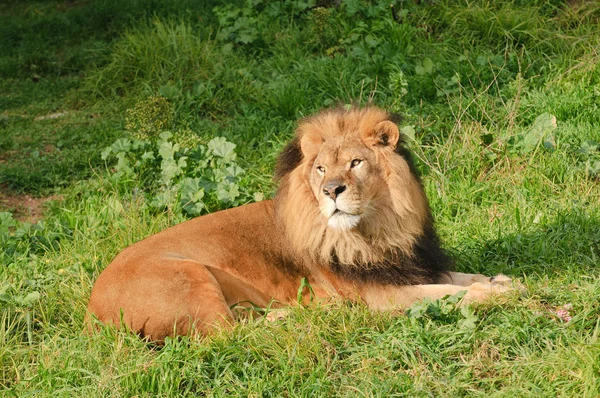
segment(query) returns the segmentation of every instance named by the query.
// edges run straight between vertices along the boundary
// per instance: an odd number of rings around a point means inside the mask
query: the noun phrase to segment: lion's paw
[[[519,280],[511,278],[503,274],[499,274],[490,278],[490,282],[492,285],[496,285],[508,287],[511,290],[517,291],[522,294],[526,293],[526,288]]]
[[[466,294],[463,300],[465,303],[478,302],[484,301],[493,296],[502,294],[513,291],[514,289],[511,283],[507,284],[508,285],[490,282],[484,283],[480,282],[476,282],[469,286]],[[510,280],[510,278],[506,278]]]
[[[513,282],[512,278],[502,274],[497,275],[489,278],[489,283],[490,283],[494,285],[511,286]]]
[[[269,322],[281,321],[289,316],[289,310],[283,309],[272,309],[265,315],[265,319],[268,323]]]

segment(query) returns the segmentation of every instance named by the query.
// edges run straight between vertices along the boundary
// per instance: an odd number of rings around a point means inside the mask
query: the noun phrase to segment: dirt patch
[[[36,116],[33,120],[40,121],[38,120],[56,119],[61,117],[66,116],[70,113],[67,112],[61,112],[57,113],[53,113],[48,115],[40,116]]]
[[[54,196],[39,198],[35,198],[28,195],[12,195],[5,192],[7,191],[0,186],[0,211],[8,211],[12,213],[14,219],[21,221],[28,222],[33,224],[42,219],[45,208],[45,204],[49,201],[54,200],[59,198],[59,196]]]
[[[6,150],[8,151],[4,151],[0,152],[0,164],[6,163],[10,158],[14,156],[18,152],[15,150]],[[2,191],[2,186],[0,186],[0,195],[2,195],[1,189]]]

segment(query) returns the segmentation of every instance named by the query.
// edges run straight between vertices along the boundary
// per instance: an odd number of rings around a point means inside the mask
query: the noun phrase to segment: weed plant
[[[7,1],[0,5],[0,180],[2,194],[60,195],[46,209],[44,220],[31,224],[0,207],[0,390],[3,396],[476,396],[595,397],[600,395],[600,185],[600,4],[592,1],[326,1],[119,1],[75,2],[45,0],[28,2]],[[118,252],[134,242],[193,216],[271,196],[275,188],[270,177],[277,153],[292,135],[296,120],[328,106],[373,104],[403,115],[402,131],[417,160],[441,237],[462,272],[504,273],[523,282],[526,294],[499,297],[490,303],[457,309],[456,298],[419,304],[402,313],[373,313],[360,304],[338,303],[294,309],[288,318],[275,324],[252,319],[207,340],[174,339],[156,348],[125,332],[106,328],[92,337],[83,333],[83,316],[93,281]]]

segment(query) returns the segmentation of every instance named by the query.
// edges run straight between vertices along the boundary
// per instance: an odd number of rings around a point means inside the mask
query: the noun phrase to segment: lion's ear
[[[318,154],[320,147],[323,142],[323,138],[318,132],[308,131],[301,135],[300,142],[300,147],[304,158],[310,159]]]
[[[368,145],[377,146],[390,146],[395,149],[399,139],[399,132],[398,128],[395,123],[388,120],[384,120],[376,124],[372,131],[368,132],[365,137],[363,135],[363,139]]]

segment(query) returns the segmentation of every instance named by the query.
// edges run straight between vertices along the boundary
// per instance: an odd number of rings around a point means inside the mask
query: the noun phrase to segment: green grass
[[[121,1],[73,2],[69,1],[3,2],[0,13],[7,20],[0,29],[0,184],[3,193],[60,197],[48,206],[43,220],[32,226],[0,213],[0,389],[3,396],[471,396],[594,397],[600,395],[600,187],[600,56],[600,8],[596,2],[531,1],[489,2],[482,1],[392,2],[343,1],[341,6],[312,9],[291,1],[192,2]],[[156,94],[168,98],[168,128],[185,148],[221,136],[236,144],[237,162],[246,172],[235,181],[245,202],[256,192],[271,196],[275,187],[270,177],[278,151],[292,135],[296,120],[333,104],[372,102],[404,116],[403,125],[414,129],[413,149],[442,239],[463,272],[504,273],[521,280],[527,289],[523,296],[507,296],[464,313],[447,303],[437,303],[421,316],[373,313],[360,304],[339,303],[295,311],[280,323],[247,322],[205,341],[171,340],[162,348],[149,346],[125,332],[106,329],[94,337],[83,334],[85,307],[94,279],[119,251],[142,238],[186,219],[178,200],[173,199],[160,209],[149,202],[165,188],[144,178],[161,175],[161,162],[148,163],[125,175],[117,162],[103,160],[100,153],[117,139],[139,137],[131,117],[149,117],[142,105]],[[232,206],[211,198],[208,210]],[[66,113],[53,119],[38,117]],[[160,126],[156,118],[146,125]]]

